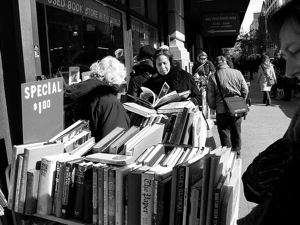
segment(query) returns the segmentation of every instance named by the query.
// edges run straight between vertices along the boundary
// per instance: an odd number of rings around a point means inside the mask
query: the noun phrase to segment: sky
[[[247,9],[244,19],[242,23],[241,27],[244,31],[245,32],[249,32],[250,28],[250,24],[252,23],[253,19],[253,13],[258,12],[260,12],[262,6],[263,0],[250,0],[250,2]]]

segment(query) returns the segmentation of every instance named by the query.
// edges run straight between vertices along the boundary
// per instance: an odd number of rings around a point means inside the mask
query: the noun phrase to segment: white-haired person
[[[119,91],[119,88],[126,76],[126,70],[124,64],[114,57],[108,56],[99,61],[93,63],[90,67],[91,72],[90,79],[77,84],[71,85],[65,88],[64,99],[65,104],[66,126],[67,126],[79,119],[84,119],[89,121],[91,132],[96,142],[100,140],[116,127],[123,127],[126,131],[129,127],[129,118],[121,102],[116,98]]]

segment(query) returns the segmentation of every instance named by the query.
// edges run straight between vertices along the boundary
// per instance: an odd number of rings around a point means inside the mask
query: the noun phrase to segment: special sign
[[[57,78],[53,79],[45,80],[40,81],[25,83],[21,85],[22,93],[22,108],[23,130],[23,139],[24,143],[47,141],[58,133],[63,130],[63,78]]]

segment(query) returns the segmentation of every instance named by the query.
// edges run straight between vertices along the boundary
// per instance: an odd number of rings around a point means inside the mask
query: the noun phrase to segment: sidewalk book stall
[[[34,141],[18,145],[14,145],[11,164],[8,173],[9,194],[7,205],[24,224],[42,224],[46,221],[54,221],[50,224],[128,224],[132,225],[169,224],[234,224],[237,219],[240,187],[241,167],[241,159],[237,159],[235,154],[230,148],[206,146],[208,123],[201,110],[189,101],[175,101],[151,110],[142,106],[136,106],[134,102],[123,103],[131,119],[131,127],[127,130],[117,127],[97,143],[91,135],[88,121],[79,120],[70,126],[52,133],[48,137],[39,139],[37,133]],[[51,102],[48,108],[55,104]],[[53,128],[47,127],[48,131]]]

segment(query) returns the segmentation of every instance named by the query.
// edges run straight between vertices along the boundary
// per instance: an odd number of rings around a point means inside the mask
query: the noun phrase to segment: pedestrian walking
[[[238,70],[232,69],[227,65],[225,56],[218,56],[215,61],[216,71],[214,75],[210,76],[208,80],[207,91],[207,101],[208,105],[211,109],[216,110],[216,119],[218,132],[220,139],[221,145],[224,146],[231,147],[232,151],[236,151],[239,158],[242,144],[241,135],[241,129],[242,117],[237,117],[229,115],[226,110],[223,100],[218,88],[215,76],[218,76],[219,81],[221,90],[224,97],[229,97],[238,96],[242,97],[246,100],[248,93],[248,86],[246,82],[242,73]]]

